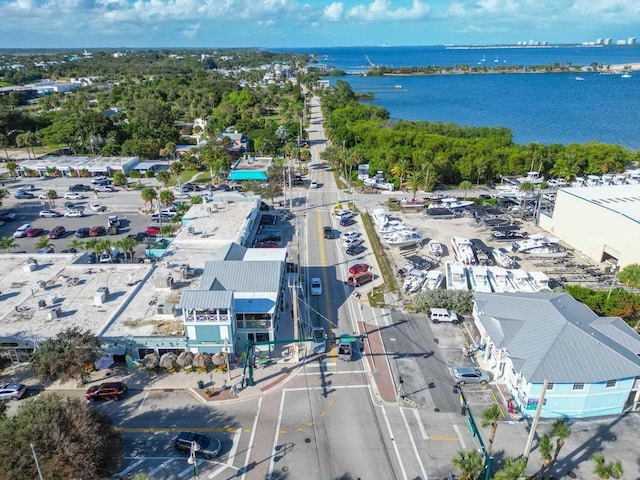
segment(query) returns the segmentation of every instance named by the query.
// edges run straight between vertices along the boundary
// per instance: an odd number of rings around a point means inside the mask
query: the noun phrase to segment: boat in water
[[[532,293],[538,291],[531,283],[529,274],[525,271],[512,269],[507,271],[511,282],[518,292],[528,292]]]
[[[489,272],[489,279],[491,286],[492,290],[497,293],[512,293],[517,291],[510,279],[507,270],[501,267],[492,266],[487,268]]]
[[[372,218],[373,216],[374,223],[380,227],[384,227],[387,223],[388,221],[388,217],[384,209],[380,208],[377,208],[373,210]]]
[[[427,276],[422,286],[422,291],[431,290],[435,290],[439,289],[442,285],[444,280],[444,276],[442,272],[437,270],[428,271]]]
[[[438,241],[434,239],[433,239],[428,242],[429,250],[432,255],[436,257],[441,257],[443,254],[443,245]]]
[[[499,267],[510,269],[517,267],[517,262],[511,257],[507,254],[506,250],[502,249],[503,248],[498,249],[494,248],[491,252],[495,262]]]
[[[470,284],[471,288],[474,292],[487,293],[491,293],[492,291],[491,285],[489,279],[487,267],[483,266],[473,266],[467,269]]]
[[[453,250],[457,261],[463,264],[468,265],[476,264],[477,262],[473,246],[470,240],[462,237],[452,237],[451,241]]]
[[[464,265],[458,262],[452,262],[448,261],[445,263],[446,285],[447,290],[469,290],[469,287],[467,275],[467,270]]]
[[[385,235],[385,240],[389,246],[398,247],[403,247],[407,246],[421,242],[422,238],[422,234],[414,230],[401,230],[403,231],[396,232],[389,234]]]

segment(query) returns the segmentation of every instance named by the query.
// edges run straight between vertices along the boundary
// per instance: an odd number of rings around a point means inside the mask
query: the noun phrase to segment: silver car
[[[26,391],[26,385],[19,383],[10,383],[3,385],[0,389],[0,400],[4,401],[8,400],[12,400],[16,401],[22,397]]]
[[[485,385],[491,380],[488,373],[480,369],[475,367],[464,366],[462,367],[457,367],[452,370],[452,375],[456,383],[460,385],[463,385],[467,383],[479,383]]]

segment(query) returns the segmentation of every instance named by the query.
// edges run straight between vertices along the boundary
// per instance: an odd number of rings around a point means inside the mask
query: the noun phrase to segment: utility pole
[[[44,478],[35,449],[34,444],[30,442],[30,446],[34,458],[38,474],[40,480],[44,480]]]
[[[535,435],[538,423],[544,403],[545,399],[546,392],[548,387],[548,382],[545,378],[543,385],[541,393],[536,410],[525,447],[523,455],[525,462],[528,462],[529,455],[532,447],[533,439]]]

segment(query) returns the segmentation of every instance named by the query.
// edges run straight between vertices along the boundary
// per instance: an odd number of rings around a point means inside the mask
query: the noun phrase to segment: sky
[[[238,47],[278,48],[387,45],[393,46],[458,44],[513,44],[519,41],[546,41],[550,43],[580,43],[608,37],[617,40],[640,35],[640,0],[453,0],[216,0],[0,0],[0,48],[208,47],[215,48]]]

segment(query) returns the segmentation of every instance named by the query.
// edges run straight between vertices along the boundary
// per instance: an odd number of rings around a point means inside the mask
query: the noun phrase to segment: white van
[[[430,318],[433,323],[447,322],[450,323],[458,323],[459,319],[456,313],[450,312],[446,309],[440,308],[430,308]]]

